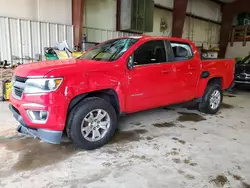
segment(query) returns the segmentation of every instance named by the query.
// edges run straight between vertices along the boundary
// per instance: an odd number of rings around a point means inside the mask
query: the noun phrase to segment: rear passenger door
[[[175,78],[172,78],[175,80],[174,91],[176,95],[175,96],[175,102],[182,102],[190,100],[194,98],[196,91],[198,82],[200,75],[200,60],[194,57],[194,55],[191,46],[187,43],[174,42],[170,41],[170,45],[171,45],[174,56],[171,63],[173,71],[175,72]]]

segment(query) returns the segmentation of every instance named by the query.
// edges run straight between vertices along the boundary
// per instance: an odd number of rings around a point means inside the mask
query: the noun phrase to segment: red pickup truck
[[[202,61],[195,45],[191,41],[177,38],[141,36],[120,38],[107,41],[91,49],[82,56],[76,59],[48,61],[36,63],[30,63],[20,66],[15,70],[12,93],[10,97],[10,109],[20,124],[17,130],[22,133],[31,135],[50,143],[59,144],[62,136],[65,132],[76,146],[86,149],[94,149],[102,146],[111,139],[117,127],[117,120],[120,115],[192,100],[196,100],[202,112],[213,114],[219,110],[223,98],[222,91],[229,88],[234,78],[234,59],[218,60],[214,59]]]

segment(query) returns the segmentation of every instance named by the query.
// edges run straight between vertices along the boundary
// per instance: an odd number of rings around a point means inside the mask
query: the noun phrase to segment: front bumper
[[[238,84],[243,84],[250,85],[250,81],[236,80],[235,79],[235,83]]]
[[[244,84],[249,85],[250,83],[250,74],[245,73],[241,73],[236,75],[235,76],[235,83],[238,84]]]
[[[59,131],[63,131],[65,126],[66,119],[67,113],[67,105],[65,101],[66,101],[64,96],[55,92],[54,94],[50,93],[35,95],[25,95],[24,93],[21,99],[17,99],[11,95],[10,96],[10,102],[12,106],[16,109],[22,118],[24,123],[30,127],[30,128],[41,129],[45,129]],[[27,113],[28,110],[37,111],[47,111],[49,115],[45,123],[32,121],[28,114]]]
[[[57,131],[45,129],[43,129],[37,128],[39,129],[30,128],[25,122],[23,118],[20,114],[20,113],[15,107],[10,104],[9,107],[9,108],[13,114],[13,115],[15,118],[20,124],[17,128],[17,131],[23,134],[29,135],[30,136],[37,137],[46,142],[54,144],[59,144],[61,140],[63,132],[64,131]]]

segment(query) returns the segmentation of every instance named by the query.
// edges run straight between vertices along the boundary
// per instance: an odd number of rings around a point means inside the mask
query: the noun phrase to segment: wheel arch
[[[218,84],[222,89],[223,87],[223,78],[221,77],[212,77],[214,78],[210,78],[207,83],[207,86],[214,84]]]
[[[120,114],[120,105],[118,95],[115,90],[111,89],[103,89],[105,90],[101,90],[85,93],[83,93],[76,96],[71,100],[68,106],[67,115],[72,111],[72,109],[82,101],[87,98],[92,97],[96,97],[104,99],[104,100],[112,105],[118,115]]]
[[[198,102],[202,97],[203,96],[206,89],[209,85],[216,84],[220,85],[221,88],[223,88],[223,78],[219,76],[214,76],[216,77],[213,77],[205,79],[200,79],[200,81],[198,85],[197,90],[196,97],[195,97],[197,100]]]

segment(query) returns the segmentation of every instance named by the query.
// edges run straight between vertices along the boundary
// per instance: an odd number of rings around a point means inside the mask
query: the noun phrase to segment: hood
[[[236,64],[235,69],[235,73],[238,74],[242,73],[246,73],[250,74],[250,64]]]
[[[17,67],[15,71],[15,74],[22,77],[35,76],[44,76],[51,71],[59,69],[67,69],[76,66],[76,60],[74,59],[69,59],[67,60],[61,60],[45,61],[29,63],[24,64]]]
[[[70,59],[66,60],[63,60],[45,61],[33,63],[29,63],[22,65],[18,66],[16,70],[15,71],[15,75],[22,77],[40,76],[42,77],[47,75],[52,74],[53,76],[58,73],[61,74],[65,74],[69,72],[71,73],[75,72],[75,73],[79,72],[83,72],[83,69],[85,72],[90,71],[100,71],[111,70],[115,68],[116,64],[108,62],[101,61],[97,61],[81,59]]]

